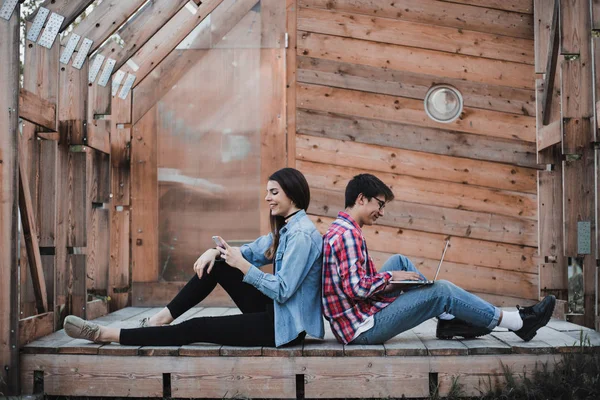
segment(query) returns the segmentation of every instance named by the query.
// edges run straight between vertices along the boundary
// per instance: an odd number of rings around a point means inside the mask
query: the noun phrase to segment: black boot
[[[456,336],[465,338],[466,339],[471,339],[489,334],[492,331],[484,327],[475,326],[463,320],[456,318],[449,320],[438,319],[438,322],[436,332],[436,337],[439,339],[451,339]]]
[[[520,315],[523,321],[523,325],[521,329],[513,332],[525,341],[531,340],[536,334],[538,329],[546,325],[549,321],[553,313],[556,300],[554,295],[548,295],[543,300],[532,306],[522,308],[517,306]]]

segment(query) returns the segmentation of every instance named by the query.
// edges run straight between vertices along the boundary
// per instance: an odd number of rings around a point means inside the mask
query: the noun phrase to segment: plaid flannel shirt
[[[372,258],[368,255],[366,242],[361,229],[355,221],[346,212],[340,212],[337,219],[331,225],[323,238],[323,276],[322,283],[323,287],[322,300],[323,312],[330,324],[333,332],[339,341],[346,344],[352,340],[357,329],[364,320],[373,315],[394,301],[396,297],[383,297],[381,292],[392,277],[390,272],[377,273]]]

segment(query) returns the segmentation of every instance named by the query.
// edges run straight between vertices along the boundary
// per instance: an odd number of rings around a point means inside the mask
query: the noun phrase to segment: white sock
[[[441,320],[451,320],[455,318],[455,316],[451,314],[444,312],[437,317],[437,318]]]
[[[502,318],[498,326],[509,329],[509,330],[516,331],[522,328],[523,322],[520,315],[518,311],[508,312],[503,310],[502,314]]]

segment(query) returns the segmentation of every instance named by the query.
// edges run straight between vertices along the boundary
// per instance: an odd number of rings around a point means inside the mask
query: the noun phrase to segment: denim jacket
[[[253,265],[245,276],[243,281],[252,285],[274,301],[275,341],[277,348],[293,340],[303,331],[314,338],[324,338],[324,329],[321,304],[322,237],[305,212],[301,210],[288,221],[280,230],[280,238],[274,261],[266,258],[264,254],[271,244],[273,239],[272,234],[262,236],[252,243],[244,245],[240,248],[243,257]],[[258,268],[270,263],[274,264],[274,274],[265,273]]]

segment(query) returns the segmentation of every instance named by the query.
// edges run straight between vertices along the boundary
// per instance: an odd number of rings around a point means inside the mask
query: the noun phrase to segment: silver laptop
[[[389,282],[393,284],[397,284],[420,285],[433,285],[436,280],[439,274],[444,257],[449,246],[450,239],[446,240],[442,255],[438,265],[436,273],[433,280],[390,280]]]

